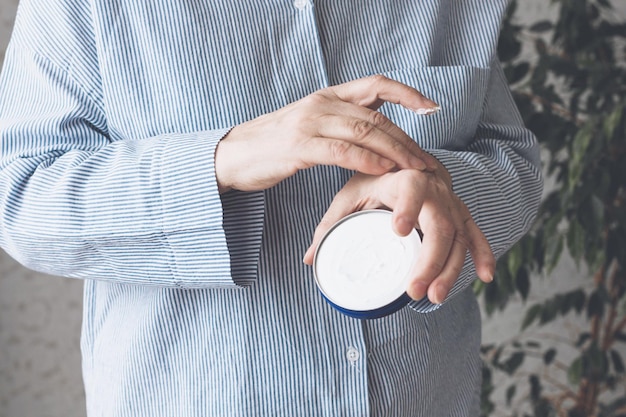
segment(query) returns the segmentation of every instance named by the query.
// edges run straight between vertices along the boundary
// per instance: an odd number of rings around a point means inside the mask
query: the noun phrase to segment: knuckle
[[[448,219],[443,219],[437,223],[434,229],[435,233],[436,233],[441,237],[448,240],[452,240],[457,238],[458,234],[456,228],[453,223],[447,220]]]
[[[427,275],[434,278],[435,277],[439,275],[443,269],[445,265],[444,262],[437,260],[432,260],[426,267],[426,271]]]
[[[378,126],[384,128],[388,126],[391,123],[389,119],[379,111],[373,111],[370,116],[369,119],[369,123],[374,126]]]
[[[373,86],[379,85],[379,84],[387,82],[389,79],[386,77],[380,74],[376,74],[368,77],[368,79]]]
[[[452,266],[452,270],[451,279],[455,280],[461,273],[463,269],[464,263],[464,259],[461,261],[457,262]],[[453,283],[450,283],[450,287],[452,287]]]
[[[392,141],[389,145],[392,151],[396,153],[400,153],[406,155],[407,153],[406,147],[401,143],[397,141]],[[413,178],[413,182],[414,184],[414,180]]]
[[[314,109],[318,109],[323,106],[327,105],[328,99],[325,95],[323,90],[309,95],[303,98],[302,101],[303,104],[308,107],[312,107]]]
[[[406,186],[412,187],[423,182],[424,180],[424,173],[420,171],[411,169],[407,169],[398,172],[399,181]]]
[[[374,126],[366,121],[358,119],[355,119],[351,124],[351,130],[353,135],[355,139],[360,140],[364,139],[369,136],[373,132]]]
[[[346,159],[348,154],[350,150],[351,145],[349,143],[341,141],[336,141],[331,143],[330,148],[331,156],[334,161],[342,161]]]
[[[458,231],[455,235],[455,241],[457,242],[466,248],[474,249],[474,246],[472,242],[472,241],[467,234],[463,231]]]
[[[316,231],[320,236],[324,234],[326,230],[328,230],[334,225],[335,221],[329,218],[325,218],[327,217],[321,219],[319,223]]]

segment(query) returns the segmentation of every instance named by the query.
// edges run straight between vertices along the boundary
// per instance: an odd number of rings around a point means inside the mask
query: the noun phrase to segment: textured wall
[[[80,371],[79,337],[81,318],[81,297],[82,283],[77,281],[45,276],[28,271],[17,264],[0,250],[0,417],[75,417],[84,416],[84,394]]]

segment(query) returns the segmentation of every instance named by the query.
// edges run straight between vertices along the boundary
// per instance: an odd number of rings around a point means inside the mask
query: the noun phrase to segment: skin
[[[451,177],[443,165],[423,150],[399,128],[377,110],[385,102],[395,103],[422,114],[438,106],[413,88],[382,76],[373,76],[320,90],[281,109],[236,126],[222,140],[216,149],[215,162],[217,182],[220,193],[231,190],[256,191],[267,189],[301,170],[317,165],[336,165],[357,172],[336,196],[315,231],[312,243],[304,257],[304,263],[312,264],[314,252],[322,236],[334,223],[352,212],[373,208],[388,208],[393,210],[393,226],[396,233],[404,237],[416,226],[424,233],[423,247],[407,292],[414,299],[420,299],[427,295],[432,302],[441,304],[459,276],[469,249],[479,277],[484,282],[492,282],[495,268],[495,260],[487,240],[475,223],[466,206],[453,191]]]

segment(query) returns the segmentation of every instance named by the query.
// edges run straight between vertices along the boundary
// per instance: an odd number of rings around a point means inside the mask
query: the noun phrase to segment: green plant
[[[483,347],[485,362],[483,392],[483,416],[502,415],[502,405],[497,406],[493,398],[496,392],[493,380],[500,374],[507,374],[512,382],[501,394],[508,409],[507,416],[626,417],[626,267],[626,24],[616,18],[610,0],[551,0],[555,17],[523,27],[515,22],[517,2],[513,3],[503,28],[499,50],[514,96],[527,125],[540,139],[547,175],[554,183],[545,197],[532,231],[500,260],[494,284],[485,286],[477,282],[476,291],[483,296],[488,315],[503,310],[512,298],[520,298],[525,302],[521,333],[514,340]],[[526,303],[531,285],[530,276],[543,276],[547,279],[568,279],[555,275],[555,268],[566,252],[589,278],[581,286],[565,293],[557,293],[538,303]],[[577,329],[572,338],[556,342],[536,335],[547,324],[561,323],[569,317],[583,323],[586,328]],[[536,53],[530,58],[524,56],[524,45],[531,45]],[[533,364],[537,371],[529,370]]]

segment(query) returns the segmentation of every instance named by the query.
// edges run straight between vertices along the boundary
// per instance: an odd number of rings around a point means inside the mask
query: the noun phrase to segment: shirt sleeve
[[[215,148],[229,128],[199,132],[168,134],[138,139],[110,140],[101,98],[77,81],[66,69],[18,43],[12,43],[8,49],[0,83],[0,246],[24,266],[47,274],[134,284],[189,288],[246,286],[255,280],[263,221],[263,193],[229,193],[220,197],[216,184],[214,160]]]
[[[534,135],[525,128],[511,94],[500,64],[496,61],[492,67],[482,116],[471,144],[464,150],[446,150],[442,149],[428,150],[450,171],[454,190],[467,206],[477,224],[486,236],[497,259],[528,231],[537,213],[543,187],[538,144]],[[474,265],[468,252],[464,267],[455,285],[449,294],[448,300],[469,286],[476,277]],[[411,307],[421,312],[429,312],[439,307],[425,299],[410,303]]]

